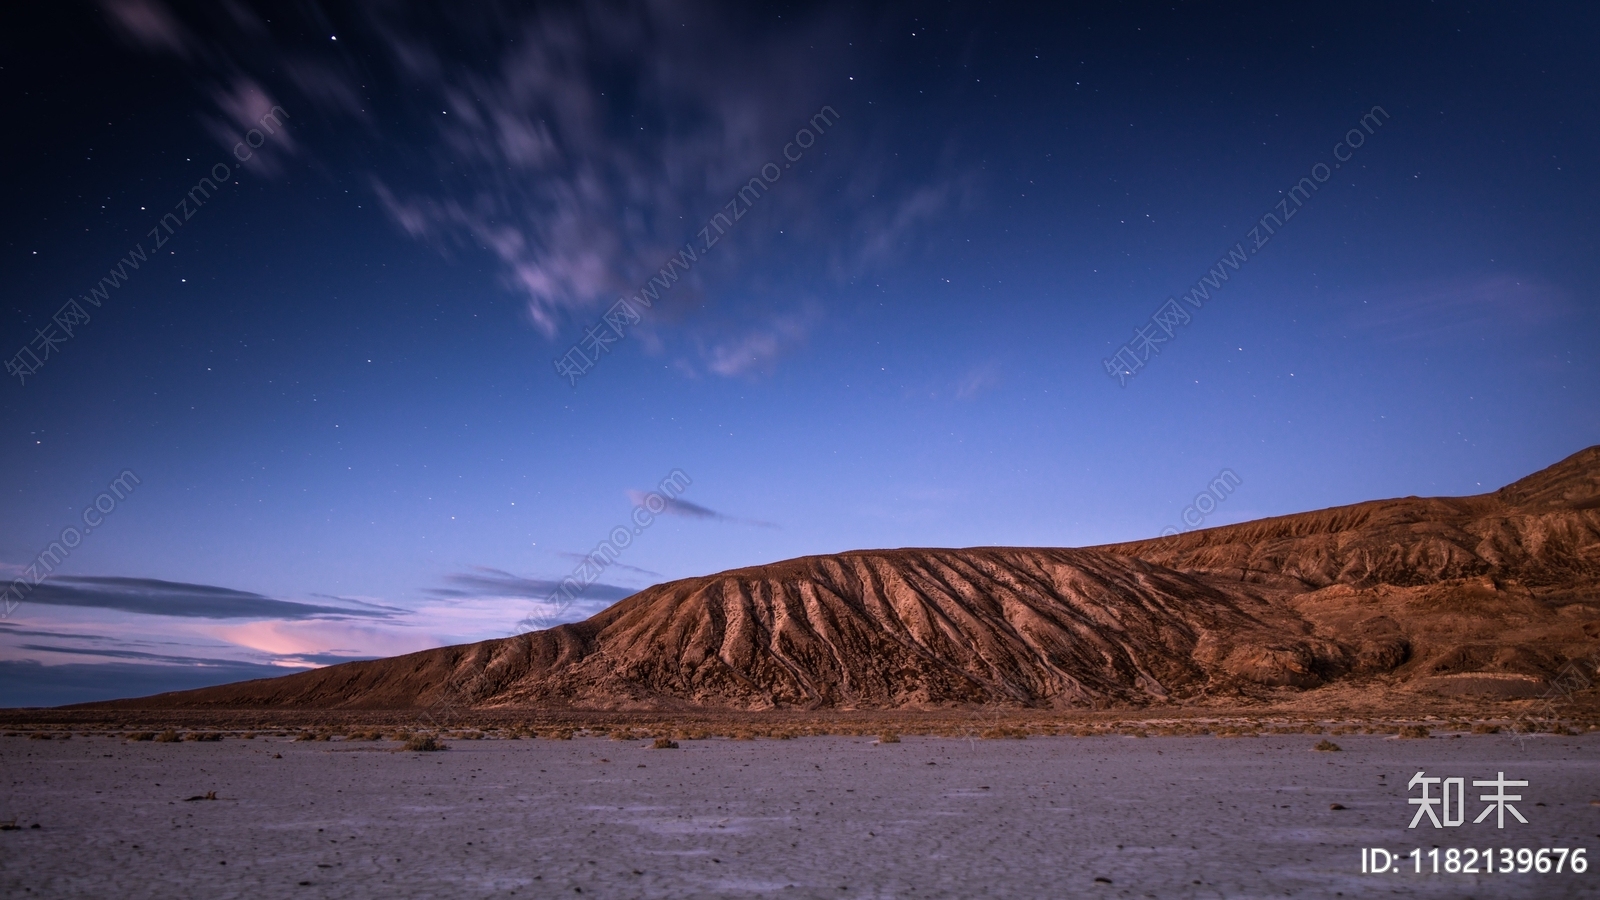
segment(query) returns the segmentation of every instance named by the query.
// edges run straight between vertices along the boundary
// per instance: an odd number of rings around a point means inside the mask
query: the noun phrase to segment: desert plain
[[[669,749],[630,734],[490,739],[485,731],[458,732],[445,752],[412,752],[367,734],[266,733],[212,740],[151,741],[142,733],[33,731],[0,738],[6,782],[0,817],[17,826],[0,834],[0,892],[9,897],[764,897],[789,898],[1034,897],[1579,897],[1600,895],[1600,873],[1415,874],[1408,858],[1397,872],[1362,874],[1362,849],[1583,848],[1600,855],[1600,734],[1474,734],[1437,726],[1423,739],[1368,729],[1140,737],[1135,731],[1076,736],[840,735],[774,739],[684,738]],[[1516,805],[1528,822],[1471,822],[1481,804],[1469,785],[1463,826],[1409,829],[1408,780],[1419,770],[1433,776],[1527,780]]]

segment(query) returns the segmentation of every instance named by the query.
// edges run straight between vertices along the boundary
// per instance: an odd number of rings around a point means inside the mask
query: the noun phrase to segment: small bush
[[[1501,731],[1500,726],[1488,723],[1479,723],[1472,726],[1471,731],[1474,734],[1495,734]]]
[[[125,736],[128,741],[150,741],[154,740],[156,736],[154,732],[132,732]]]
[[[172,742],[177,742],[181,740],[179,733],[174,730],[169,729],[158,734],[153,738],[157,742],[161,742],[165,743]]]
[[[981,731],[979,737],[985,739],[1024,739],[1028,737],[1027,729],[1011,726],[995,726]]]
[[[410,736],[405,742],[402,749],[407,751],[426,752],[442,751],[448,749],[447,745],[437,740],[431,735]]]
[[[891,731],[886,731],[878,734],[878,743],[883,744],[891,744],[900,743],[901,739],[898,733]]]
[[[1325,739],[1320,741],[1315,746],[1313,750],[1325,752],[1340,752],[1342,748],[1331,741]]]
[[[189,732],[184,735],[183,739],[187,741],[209,742],[222,741],[223,735],[219,732]]]
[[[28,735],[29,740],[50,740],[54,737],[52,734],[43,732],[33,732]]]
[[[657,737],[652,744],[652,749],[679,749],[679,744],[670,738],[666,737]]]
[[[1399,739],[1427,739],[1430,735],[1430,731],[1426,726],[1416,725],[1407,725],[1400,728],[1398,732]]]

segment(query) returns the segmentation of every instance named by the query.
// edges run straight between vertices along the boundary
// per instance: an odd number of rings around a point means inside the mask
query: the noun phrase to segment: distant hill
[[[1511,698],[1539,694],[1561,665],[1600,650],[1600,447],[1593,447],[1493,493],[1467,497],[1375,501],[1137,542],[1084,549],[973,548],[861,551],[796,559],[659,585],[629,597],[585,621],[518,636],[216,687],[79,707],[109,709],[410,709],[437,705],[585,709],[888,709],[997,704],[1061,708],[1183,704],[1218,698],[1334,687]]]

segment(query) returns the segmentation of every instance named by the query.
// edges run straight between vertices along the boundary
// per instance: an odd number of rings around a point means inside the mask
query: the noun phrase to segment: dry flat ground
[[[45,741],[0,737],[5,784],[0,821],[15,816],[19,829],[0,832],[0,894],[9,897],[830,897],[1600,897],[1600,858],[1586,874],[1412,874],[1361,875],[1361,847],[1581,847],[1600,855],[1600,736],[1440,735],[1425,740],[1341,733],[1338,752],[1314,752],[1323,735],[1140,738],[1121,736],[988,741],[914,736],[883,745],[865,737],[680,741],[681,749],[651,749],[651,742],[602,739],[457,741],[444,753],[386,752],[392,743],[268,739],[136,744],[100,735]],[[1466,826],[1410,830],[1407,782],[1417,770],[1469,779]],[[1518,806],[1530,824],[1470,824],[1480,804],[1470,782],[1500,773],[1529,783]]]

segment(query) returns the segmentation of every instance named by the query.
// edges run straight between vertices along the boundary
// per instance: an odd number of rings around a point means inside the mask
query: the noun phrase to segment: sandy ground
[[[976,741],[914,737],[882,746],[864,738],[684,741],[679,750],[651,750],[647,741],[574,740],[460,741],[443,753],[395,753],[367,743],[291,743],[282,738],[159,745],[80,735],[64,742],[0,738],[5,783],[0,821],[16,816],[20,830],[0,831],[0,894],[9,897],[818,897],[1600,897],[1600,860],[1585,874],[1413,874],[1361,874],[1361,847],[1581,847],[1600,857],[1600,736],[1515,738],[1493,735],[1403,740],[1374,736],[1338,735],[1342,753],[1312,752],[1316,734],[1231,739],[1098,737]],[[1467,825],[1410,830],[1406,783],[1417,770],[1468,778]],[[1481,804],[1470,781],[1499,773],[1530,782],[1518,806],[1530,824],[1471,824]],[[186,801],[211,790],[217,800]]]

